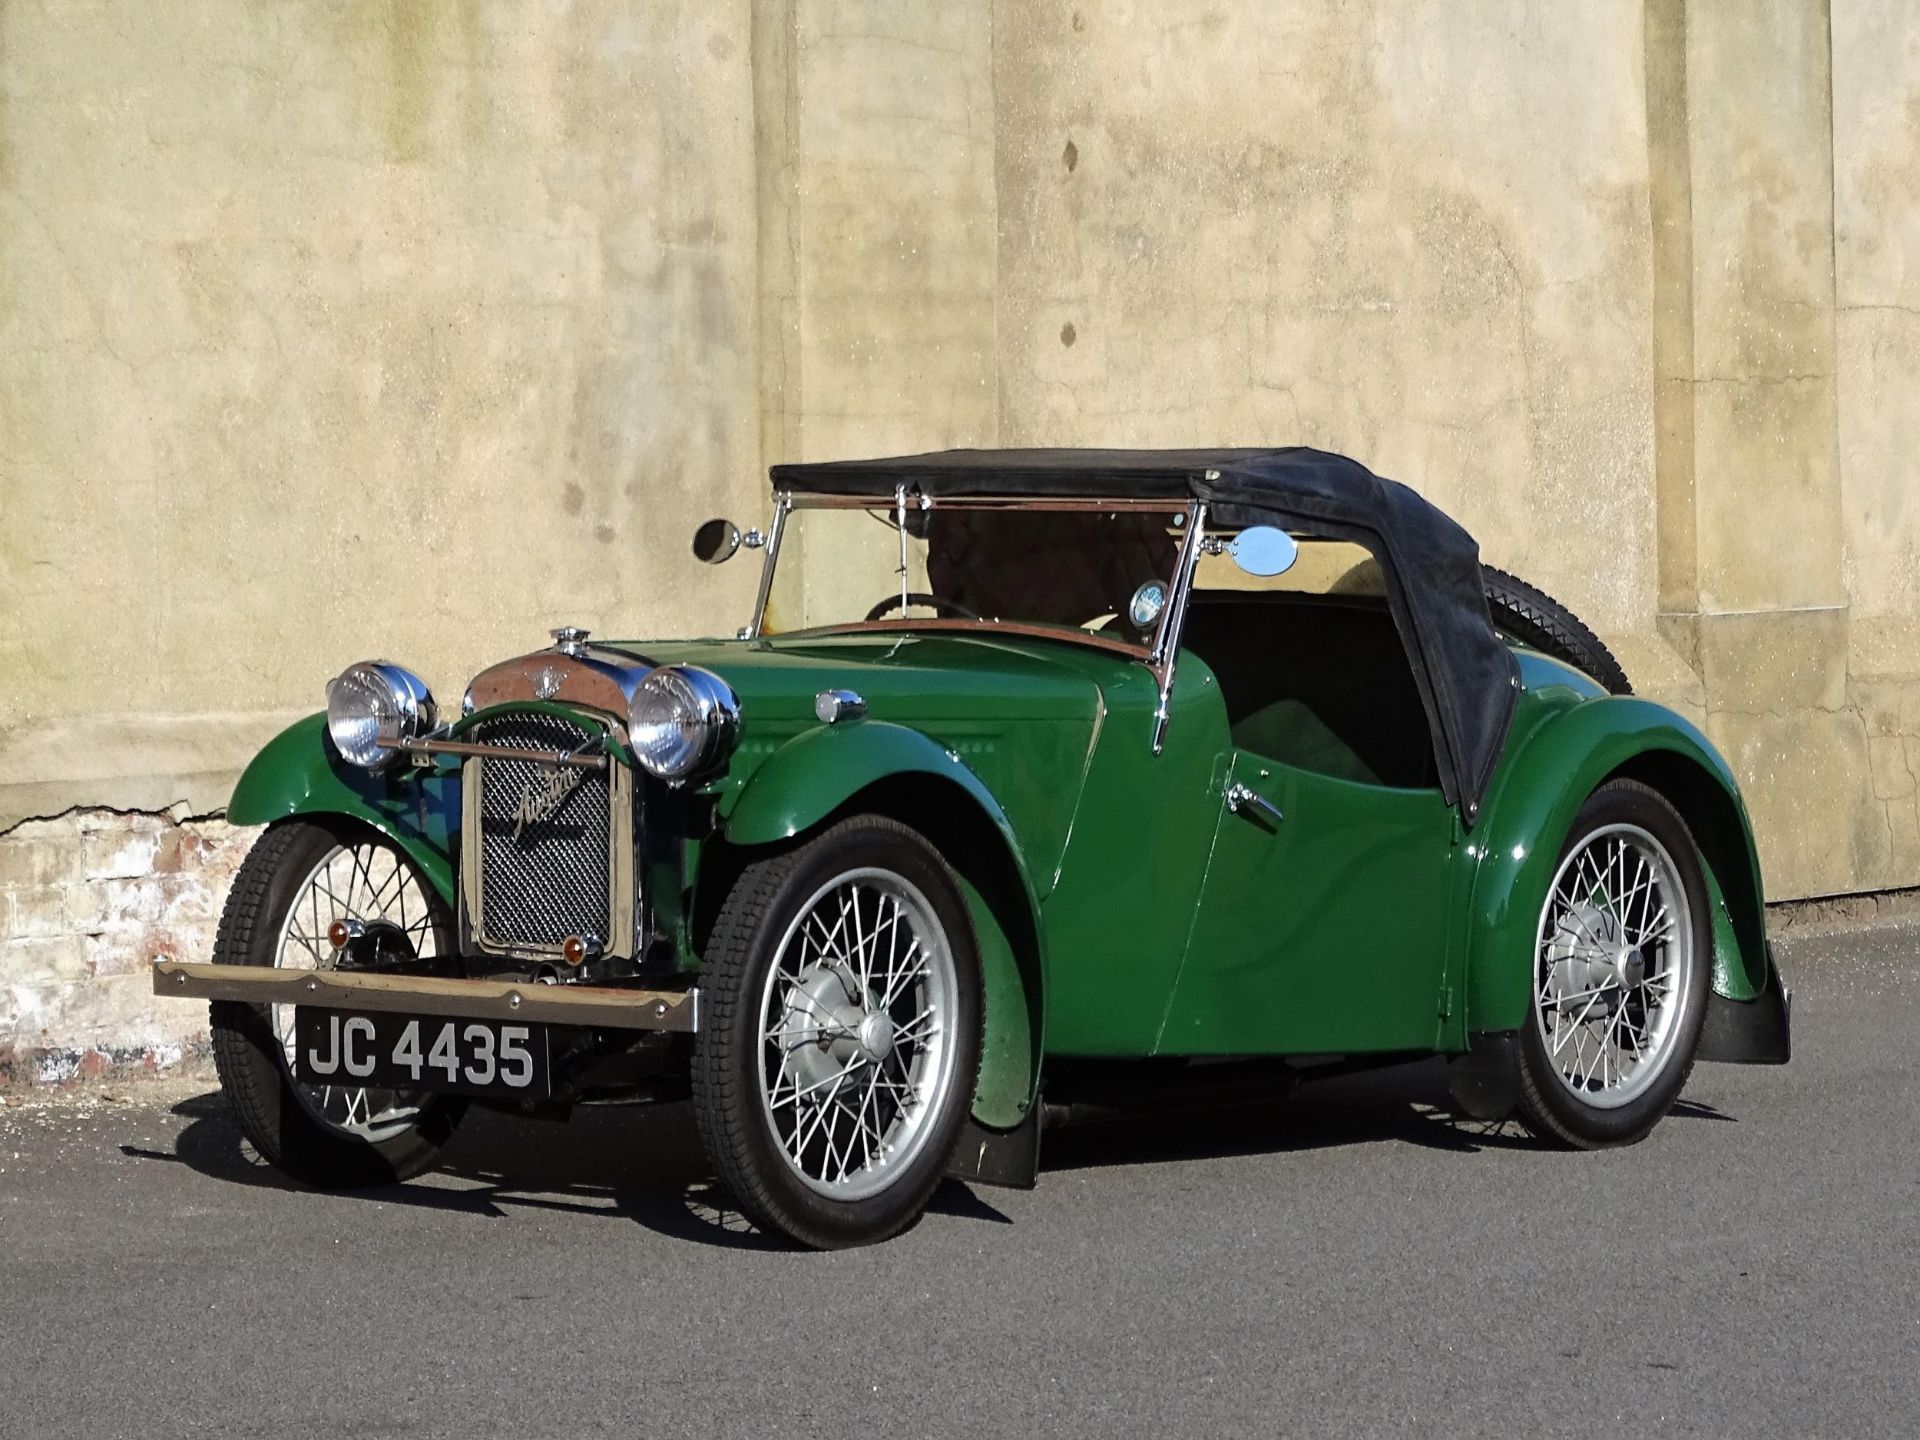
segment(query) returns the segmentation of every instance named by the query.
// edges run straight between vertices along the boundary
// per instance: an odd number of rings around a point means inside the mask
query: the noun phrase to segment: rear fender
[[[1714,992],[1725,1000],[1745,1002],[1767,991],[1769,974],[1761,877],[1746,813],[1730,768],[1706,738],[1683,718],[1652,702],[1627,696],[1587,700],[1546,720],[1521,741],[1519,751],[1505,762],[1469,846],[1477,865],[1471,903],[1471,936],[1465,979],[1465,1019],[1468,1032],[1513,1030],[1528,1017],[1533,958],[1539,916],[1562,846],[1580,807],[1596,787],[1614,777],[1635,778],[1661,792],[1685,818],[1706,864],[1714,950]]]
[[[327,735],[325,714],[316,714],[295,723],[266,745],[244,771],[228,804],[227,819],[235,825],[260,825],[291,817],[342,818],[366,824],[396,843],[413,861],[447,904],[454,904],[453,839],[459,824],[459,770],[401,767],[375,774],[340,759]]]

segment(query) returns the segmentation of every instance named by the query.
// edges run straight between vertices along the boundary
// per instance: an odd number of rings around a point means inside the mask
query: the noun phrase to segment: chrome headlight
[[[327,686],[327,718],[329,734],[342,757],[354,765],[378,771],[392,764],[402,754],[396,747],[401,740],[416,738],[434,726],[435,704],[427,687],[419,678],[400,666],[373,660],[351,665]]]
[[[715,767],[730,754],[738,738],[739,702],[732,689],[718,676],[699,667],[665,667],[650,672],[634,691],[630,707],[629,739],[636,758],[651,774],[674,783]]]

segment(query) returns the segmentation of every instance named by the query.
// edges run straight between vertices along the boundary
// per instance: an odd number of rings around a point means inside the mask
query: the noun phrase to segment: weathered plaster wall
[[[13,3],[0,6],[0,508],[0,824],[72,803],[219,806],[239,757],[289,716],[316,707],[322,678],[355,656],[392,651],[452,693],[481,662],[536,644],[556,622],[708,632],[737,625],[751,582],[744,569],[692,577],[684,539],[697,519],[758,495],[755,159],[748,0],[668,4],[248,4]]]
[[[205,1031],[202,1008],[153,1002],[143,968],[157,954],[206,956],[221,895],[245,839],[159,815],[62,814],[74,804],[215,811],[247,756],[290,717],[318,707],[324,678],[355,656],[393,653],[453,698],[480,663],[535,646],[561,621],[607,630],[730,631],[750,603],[747,566],[707,573],[685,553],[696,520],[759,503],[757,214],[748,0],[668,4],[253,4],[227,0],[173,6],[0,2],[0,832],[24,816],[56,816],[0,835],[0,1069],[37,1079],[190,1056]]]
[[[1845,527],[1844,582],[1849,612],[1847,704],[1863,721],[1871,794],[1883,815],[1863,817],[1861,855],[1844,888],[1913,884],[1920,869],[1920,578],[1920,9],[1902,0],[1834,0],[1832,13],[1835,306],[1835,363],[1841,515]]]
[[[207,1058],[206,1009],[154,997],[148,967],[158,959],[204,959],[211,954],[224,894],[252,838],[217,819],[91,809],[24,823],[0,836],[0,1084],[58,1084],[116,1073],[141,1073],[204,1064]]]
[[[1087,3],[1060,8],[1007,1],[996,8],[995,62],[1000,131],[1002,439],[1010,443],[1269,443],[1281,437],[1361,455],[1383,473],[1411,479],[1470,526],[1487,556],[1565,594],[1645,672],[1654,592],[1646,149],[1637,3],[1468,6],[1397,1],[1292,5]]]
[[[761,214],[763,447],[770,460],[992,445],[997,433],[998,394],[995,387],[996,219],[991,8],[986,4],[903,5],[894,0],[754,0]],[[875,599],[870,587],[847,592],[880,567],[808,552],[809,531],[800,529],[797,550],[808,558],[802,607],[840,616]],[[879,527],[864,527],[858,539],[881,552],[891,543]]]
[[[1840,890],[1859,865],[1863,818],[1868,808],[1860,718],[1844,706],[1848,627],[1834,422],[1831,114],[1826,6],[1809,0],[1769,0],[1762,4],[1664,0],[1649,9],[1650,152],[1669,172],[1654,194],[1654,229],[1671,240],[1655,254],[1657,284],[1668,304],[1655,340],[1655,364],[1673,427],[1662,427],[1659,472],[1663,526],[1661,630],[1686,655],[1703,685],[1706,729],[1744,777],[1773,891],[1802,894]]]
[[[1741,773],[1776,898],[1920,883],[1914,761],[1920,661],[1920,517],[1914,299],[1920,57],[1911,5],[1815,0],[1614,0],[1610,3],[1145,4],[1092,0],[1060,10],[1003,1],[994,39],[999,167],[1001,436],[1006,443],[1259,443],[1281,436],[1356,454],[1441,501],[1479,536],[1485,556],[1562,596],[1613,645],[1640,688],[1704,723]]]
[[[1911,7],[1804,0],[1657,0],[1649,5],[1648,54],[1655,258],[1662,632],[1687,656],[1703,687],[1707,729],[1744,779],[1773,893],[1788,896],[1910,885],[1920,876],[1920,827],[1910,755],[1920,741],[1920,710],[1912,686],[1920,666],[1920,586],[1912,516],[1916,415],[1912,400],[1912,330],[1903,355],[1897,309],[1914,223],[1920,144],[1910,113],[1920,70]]]

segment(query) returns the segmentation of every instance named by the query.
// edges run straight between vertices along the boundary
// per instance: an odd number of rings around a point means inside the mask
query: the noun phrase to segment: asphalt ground
[[[461,1132],[441,1174],[357,1197],[300,1191],[256,1163],[206,1086],[146,1086],[111,1100],[20,1101],[0,1112],[0,1435],[492,1436],[1357,1435],[1914,1436],[1920,1427],[1920,929],[1889,927],[1783,943],[1781,964],[1796,992],[1796,1059],[1787,1069],[1700,1066],[1675,1113],[1640,1147],[1597,1155],[1547,1151],[1514,1130],[1452,1123],[1434,1064],[1307,1086],[1282,1104],[1060,1131],[1049,1136],[1040,1187],[1031,1193],[947,1186],[919,1227],[881,1248],[822,1255],[772,1249],[711,1201],[686,1108],[591,1113],[563,1126],[483,1117]]]

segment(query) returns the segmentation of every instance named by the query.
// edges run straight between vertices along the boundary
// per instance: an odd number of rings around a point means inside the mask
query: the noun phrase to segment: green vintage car
[[[699,559],[763,552],[754,614],[731,638],[607,642],[574,628],[473,678],[456,717],[443,718],[421,679],[389,662],[354,664],[329,685],[327,710],[286,730],[245,771],[228,818],[267,827],[238,874],[211,964],[156,965],[158,993],[208,998],[220,1082],[252,1144],[286,1173],[322,1187],[392,1182],[425,1170],[471,1102],[558,1115],[581,1103],[690,1099],[712,1168],[755,1224],[809,1246],[870,1243],[912,1224],[943,1176],[1032,1185],[1043,1115],[1158,1092],[1204,1094],[1440,1054],[1462,1114],[1518,1118],[1547,1142],[1594,1148],[1639,1141],[1672,1105],[1696,1058],[1779,1063],[1788,1058],[1789,1006],[1766,940],[1760,876],[1745,810],[1726,763],[1685,718],[1633,695],[1605,647],[1538,590],[1481,566],[1471,537],[1412,491],[1323,451],[973,451],[775,468],[765,531],[711,521],[694,539]]]

